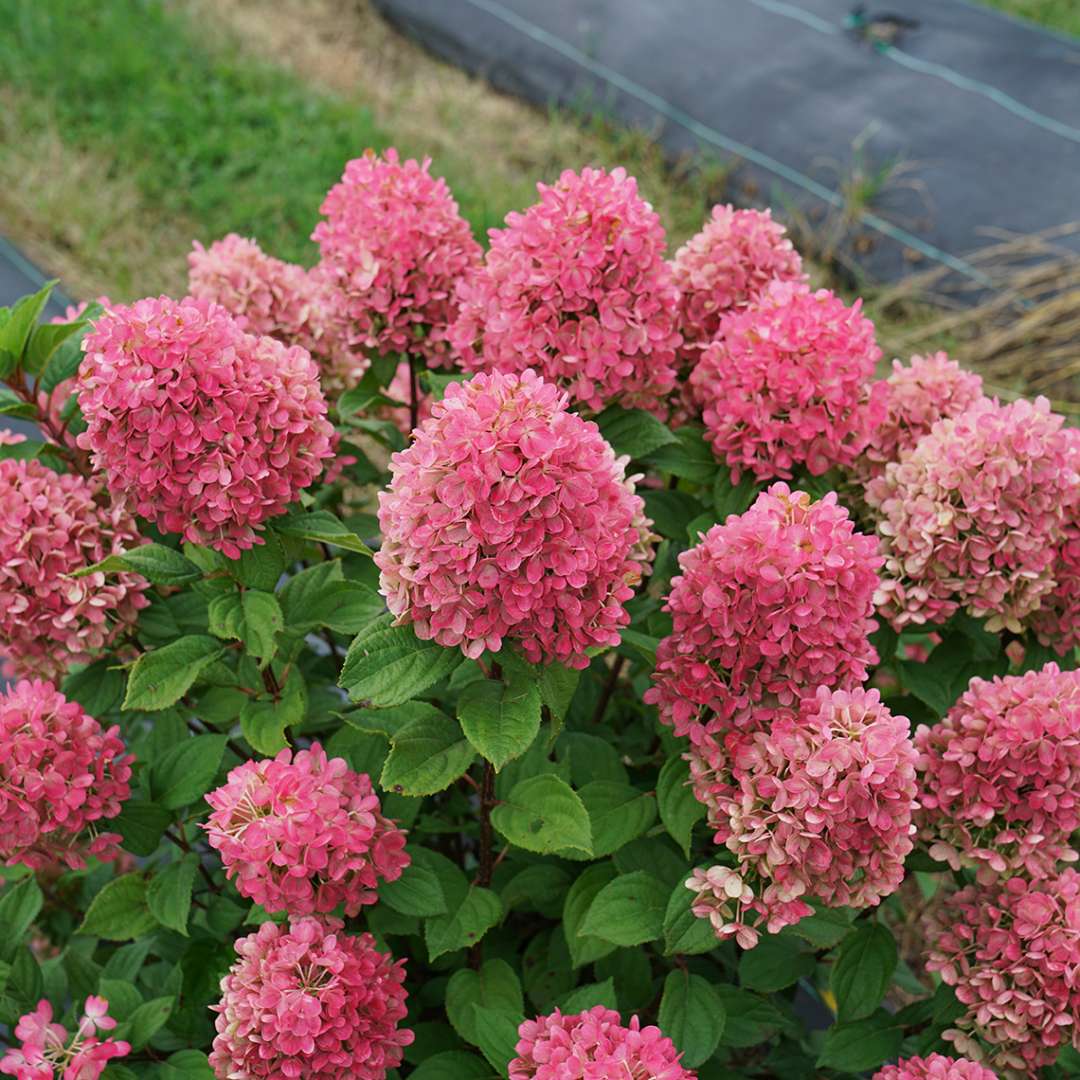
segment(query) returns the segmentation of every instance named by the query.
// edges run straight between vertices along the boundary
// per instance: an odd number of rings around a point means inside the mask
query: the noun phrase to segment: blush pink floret
[[[37,870],[57,860],[76,870],[85,866],[86,851],[107,862],[119,855],[119,834],[102,831],[103,823],[117,816],[130,794],[132,756],[126,753],[117,724],[103,730],[97,720],[46,682],[23,680],[0,694],[0,857],[8,865],[23,864]]]
[[[790,282],[774,282],[750,308],[731,310],[721,321],[715,341],[705,349],[689,377],[689,395],[703,414],[707,438],[717,457],[730,466],[734,480],[745,470],[760,480],[791,477],[794,468],[804,466],[812,475],[821,475],[834,466],[851,466],[869,443],[872,431],[884,416],[883,387],[870,381],[881,353],[875,342],[873,323],[861,314],[861,300],[848,309],[833,293]]]
[[[865,680],[868,666],[878,659],[868,639],[874,629],[872,599],[881,562],[875,537],[860,534],[833,492],[817,502],[781,482],[771,486],[747,512],[712,527],[699,544],[679,557],[680,574],[673,579],[666,606],[673,618],[673,632],[660,642],[652,684],[644,699],[659,707],[661,719],[698,747],[713,747],[715,737],[733,728],[746,729],[769,723],[777,708],[796,709],[802,696],[813,695],[818,686],[853,688]]]
[[[98,572],[76,579],[69,575],[140,543],[133,518],[99,489],[100,485],[72,473],[59,475],[36,460],[0,460],[0,650],[16,674],[58,679],[72,663],[85,662],[135,624],[138,611],[147,605],[147,582],[138,575],[127,573],[106,576]]]
[[[934,1052],[926,1057],[912,1057],[899,1060],[896,1064],[885,1066],[873,1075],[872,1080],[997,1080],[997,1074],[983,1064],[964,1058],[953,1058]]]
[[[1065,537],[1068,515],[1080,478],[1060,416],[1052,413],[1045,398],[1003,405],[985,397],[960,416],[939,421],[915,447],[866,486],[866,500],[874,513],[887,559],[877,600],[878,608],[897,630],[912,624],[943,622],[960,609],[987,621],[987,629],[1020,632],[1054,589],[1057,548]]]
[[[969,886],[950,896],[929,916],[927,970],[938,973],[967,1010],[943,1036],[964,1054],[986,1060],[989,1065],[1034,1078],[1040,1067],[1052,1064],[1065,1044],[1080,1050],[1080,873],[1068,868],[1055,878],[1033,883],[1017,876],[991,886]]]
[[[663,256],[665,235],[656,212],[637,193],[636,181],[622,170],[585,169],[579,174],[566,170],[554,185],[537,184],[541,200],[524,212],[508,214],[505,228],[490,230],[491,246],[482,269],[461,283],[461,316],[450,332],[465,370],[513,372],[534,368],[544,379],[566,389],[572,399],[596,411],[613,402],[665,413],[665,398],[675,385],[675,351],[681,340],[676,328],[678,292]]]
[[[235,942],[238,958],[221,983],[223,997],[215,1008],[217,1033],[209,1060],[218,1080],[342,1080],[383,1080],[388,1071],[401,1065],[403,1049],[413,1041],[413,1032],[397,1027],[407,1014],[404,963],[378,951],[371,934],[345,935],[340,920],[308,918],[293,919],[287,927],[265,922],[257,932]]]
[[[798,717],[782,715],[765,731],[727,737],[723,753],[704,767],[701,759],[691,761],[696,793],[706,804],[716,843],[725,845],[738,861],[735,869],[696,870],[687,884],[697,895],[692,908],[697,916],[709,919],[720,938],[732,936],[746,949],[757,943],[757,927],[764,924],[772,934],[814,912],[805,900],[813,896],[828,906],[873,907],[901,886],[904,860],[913,848],[912,814],[917,807],[916,753],[909,734],[909,721],[888,711],[876,690],[829,691],[822,686],[815,697],[803,701]]]
[[[384,540],[375,560],[381,571],[381,589],[399,623],[412,622],[418,636],[477,657],[513,641],[531,662],[558,660],[580,669],[589,663],[588,649],[616,645],[629,617],[625,607],[649,562],[651,551],[643,503],[624,473],[626,459],[617,459],[595,424],[567,411],[567,396],[529,371],[521,375],[493,373],[450,385],[443,401],[432,404],[430,418],[420,425],[409,448],[391,458],[391,487],[380,494],[379,518]]]
[[[456,285],[480,260],[481,251],[443,179],[429,175],[430,159],[401,161],[392,147],[381,157],[370,151],[348,163],[341,181],[331,189],[320,209],[325,218],[311,235],[322,251],[319,272],[330,286],[349,346],[370,349],[380,354],[400,353],[424,358],[430,367],[447,366],[452,360],[446,338],[447,326],[457,316]]]
[[[721,318],[731,309],[749,306],[775,280],[806,283],[801,259],[782,225],[772,219],[771,210],[739,209],[721,204],[713,207],[710,218],[701,230],[677,251],[671,263],[675,282],[680,292],[679,329],[683,338],[683,354],[691,364],[697,359],[697,351],[712,342],[718,331]]]
[[[982,380],[977,374],[965,371],[943,351],[924,356],[913,355],[906,367],[898,360],[893,360],[893,371],[883,385],[885,415],[873,429],[864,455],[855,465],[856,474],[864,480],[883,473],[887,463],[897,461],[931,431],[937,421],[963,413],[982,398]]]
[[[285,911],[294,916],[331,912],[341,903],[347,916],[356,916],[363,905],[375,903],[378,881],[395,881],[411,861],[404,850],[405,833],[381,813],[381,805],[368,775],[353,772],[342,758],[329,758],[317,742],[308,750],[283,750],[272,760],[248,761],[230,771],[225,785],[205,796],[213,811],[203,828],[239,892],[271,912]]]
[[[222,305],[249,333],[274,337],[287,346],[300,345],[318,362],[323,389],[339,391],[355,386],[370,363],[361,351],[346,348],[332,297],[322,274],[266,255],[255,241],[230,233],[206,249],[197,241],[188,256],[190,296]]]
[[[9,1048],[0,1061],[0,1073],[21,1080],[98,1080],[112,1059],[126,1056],[131,1050],[130,1044],[125,1041],[99,1037],[98,1032],[110,1031],[117,1026],[117,1021],[107,1015],[108,1003],[103,997],[88,996],[75,1034],[71,1036],[63,1025],[53,1022],[53,1010],[48,1000],[42,999],[34,1011],[19,1018],[13,1034],[21,1045]]]
[[[79,438],[79,445],[93,452],[94,467],[104,472],[111,492],[165,532],[179,533],[194,543],[208,545],[233,558],[262,540],[256,535],[267,519],[283,512],[322,471],[324,459],[331,457],[332,432],[315,365],[303,347],[287,347],[273,338],[248,335],[222,307],[205,300],[158,298],[140,300],[130,307],[114,306],[96,324],[84,342],[85,354],[79,373],[79,401],[89,428]]]
[[[637,1016],[632,1017],[628,1026],[624,1026],[618,1013],[602,1005],[575,1015],[563,1015],[556,1009],[552,1014],[520,1024],[516,1058],[509,1063],[509,1080],[673,1080],[696,1080],[696,1073],[679,1064],[680,1054],[670,1039],[654,1026],[642,1026]]]
[[[1080,671],[1062,671],[1052,662],[1040,670],[986,681],[977,677],[941,722],[920,727],[916,734],[921,782],[920,834],[930,845],[930,854],[958,870],[964,867],[977,868],[980,880],[991,881],[995,876],[1017,873],[1037,878],[1052,877],[1061,861],[1074,862],[1078,856],[1069,839],[1080,824]]]

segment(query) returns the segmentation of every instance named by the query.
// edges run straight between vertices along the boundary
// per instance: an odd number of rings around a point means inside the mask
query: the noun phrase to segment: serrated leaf
[[[826,1033],[823,1047],[817,1063],[819,1067],[827,1067],[850,1073],[869,1071],[898,1056],[903,1036],[903,1029],[885,1010],[879,1010],[870,1017],[832,1026]]]
[[[662,935],[664,915],[669,897],[668,891],[660,881],[645,871],[639,870],[619,876],[602,888],[593,900],[581,928],[582,934],[598,937],[617,946],[629,947],[656,940]]]
[[[66,675],[63,684],[63,693],[70,700],[75,700],[94,717],[101,718],[120,704],[125,690],[125,679],[121,670],[108,666],[113,662],[108,659],[101,659],[76,672]]]
[[[582,927],[594,900],[601,890],[616,878],[617,872],[609,862],[589,865],[575,880],[568,891],[563,909],[563,927],[572,962],[575,968],[608,955],[617,947],[601,938],[582,934]]]
[[[10,308],[7,319],[0,323],[0,349],[8,351],[17,359],[22,355],[29,339],[58,279],[52,279],[36,292],[22,297]]]
[[[685,543],[689,524],[702,513],[703,508],[700,502],[685,492],[671,489],[644,489],[640,493],[645,500],[647,516],[653,521],[655,531],[664,537]]]
[[[618,454],[626,454],[636,459],[643,458],[659,448],[676,442],[676,436],[662,423],[649,413],[639,409],[626,409],[613,404],[602,411],[596,418],[596,422],[604,438]]]
[[[696,425],[687,425],[674,432],[675,440],[655,450],[646,457],[644,463],[653,468],[685,479],[695,484],[707,485],[711,483],[719,466],[711,448],[704,438],[704,428]]]
[[[688,763],[681,757],[675,756],[668,758],[661,770],[657,783],[657,801],[660,818],[668,832],[689,859],[691,838],[694,825],[705,817],[705,807],[695,796],[690,781]]]
[[[475,757],[474,749],[464,736],[458,724],[442,714],[420,718],[405,725],[394,737],[380,777],[380,786],[385,790],[411,796],[429,795],[444,790],[467,770]]]
[[[613,978],[609,977],[601,982],[584,985],[576,988],[565,995],[558,1002],[560,1010],[565,1015],[573,1015],[601,1005],[618,1012],[619,1006]]]
[[[410,700],[453,672],[463,659],[460,650],[446,648],[432,641],[420,641],[410,626],[390,626],[391,619],[388,615],[357,635],[350,647],[338,683],[348,691],[352,701],[365,701],[380,708],[398,705]]]
[[[422,863],[413,861],[395,881],[383,881],[379,887],[379,901],[400,913],[411,916],[426,917],[443,914],[447,911],[447,902],[437,875],[431,868]]]
[[[508,673],[505,682],[487,679],[475,681],[465,687],[458,699],[457,716],[466,737],[479,754],[493,764],[497,773],[508,761],[523,755],[538,734],[541,720],[541,699],[539,689],[534,680]]]
[[[695,895],[686,885],[684,880],[680,880],[673,889],[665,910],[663,926],[664,955],[693,955],[709,952],[719,944],[715,933],[708,919],[699,918],[693,914],[691,908]]]
[[[206,734],[187,738],[171,748],[153,763],[150,772],[150,788],[155,798],[165,809],[174,810],[192,803],[208,791],[220,766],[227,740],[225,735]]]
[[[586,784],[580,788],[578,793],[588,812],[592,835],[592,856],[598,858],[611,854],[647,831],[651,827],[657,816],[656,799],[649,793],[645,793],[627,784],[612,781],[598,780]]]
[[[187,923],[191,905],[193,887],[198,865],[198,857],[193,854],[185,856],[154,875],[149,884],[146,896],[148,907],[156,919],[164,926],[187,936]]]
[[[43,903],[43,895],[34,877],[30,875],[16,882],[7,884],[0,894],[0,958],[7,960],[13,955],[24,934],[40,911]]]
[[[122,706],[123,710],[155,711],[167,708],[178,702],[197,680],[201,671],[215,661],[224,651],[219,641],[212,637],[200,635],[188,635],[168,645],[143,654],[129,671],[126,694]]]
[[[300,512],[273,519],[270,526],[281,535],[332,545],[340,548],[369,556],[373,554],[370,548],[338,518],[327,510],[318,510],[309,512]]]
[[[518,1040],[518,1027],[523,1017],[519,1015],[513,1015],[477,1004],[474,1008],[477,1044],[490,1064],[495,1068],[500,1075],[506,1070],[511,1060],[516,1057],[516,1044]]]
[[[79,929],[81,933],[113,941],[129,940],[148,932],[158,925],[147,904],[147,883],[142,874],[132,873],[117,878],[107,883],[92,900]]]
[[[450,902],[450,909],[444,914],[429,918],[425,925],[425,937],[430,961],[436,960],[439,956],[457,949],[471,947],[502,919],[503,911],[502,904],[497,894],[483,887],[470,885],[459,903]]]
[[[143,1048],[164,1025],[171,1014],[175,1001],[173,996],[154,998],[142,1004],[131,1017],[127,1026],[127,1036],[133,1050],[137,1051]]]
[[[235,579],[248,588],[271,593],[275,590],[287,566],[287,558],[283,545],[276,535],[268,532],[261,537],[263,542],[241,552],[239,559],[230,561],[228,570]]]
[[[700,976],[681,969],[676,969],[667,975],[660,1004],[658,1022],[660,1027],[682,1053],[681,1064],[687,1068],[696,1068],[710,1058],[718,1046],[724,1030],[726,1015],[723,1002],[710,983]]]
[[[816,964],[815,956],[803,951],[798,941],[792,938],[784,938],[773,935],[762,935],[757,945],[752,949],[744,951],[740,957],[738,971],[740,984],[748,989],[769,993],[784,989],[812,973]]]
[[[474,1007],[478,1005],[509,1014],[521,1014],[525,1008],[520,981],[512,967],[505,960],[493,959],[486,961],[478,971],[464,968],[456,971],[447,984],[445,997],[447,1017],[455,1030],[467,1043],[478,1045]]]
[[[560,866],[550,863],[539,863],[523,868],[508,881],[500,892],[506,908],[525,907],[556,917],[557,911],[548,912],[548,908],[554,905],[559,911],[572,880],[569,873]]]
[[[152,583],[163,585],[182,585],[199,579],[203,575],[198,566],[174,549],[155,543],[149,543],[125,552],[111,555],[96,564],[78,570],[71,576],[78,578],[97,572],[108,573],[131,572],[138,573]]]
[[[567,850],[579,851],[590,856],[592,849],[592,835],[588,813],[579,795],[564,781],[552,774],[544,774],[520,781],[515,785],[504,802],[494,808],[491,815],[492,824],[510,842],[526,850],[546,854]]]
[[[839,1020],[844,1023],[870,1016],[883,1000],[897,966],[898,952],[893,934],[879,923],[869,923],[858,928],[842,942],[830,973],[830,986],[837,1002]]]
[[[157,850],[164,832],[171,821],[171,814],[161,806],[153,802],[133,798],[124,803],[118,816],[110,821],[110,827],[122,836],[122,848],[132,854],[145,857],[152,855]]]

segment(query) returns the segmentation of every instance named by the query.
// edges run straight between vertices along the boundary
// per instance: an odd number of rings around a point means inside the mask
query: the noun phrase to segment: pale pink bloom
[[[717,457],[731,467],[733,481],[746,469],[759,479],[791,478],[795,468],[802,465],[813,475],[822,475],[834,466],[851,466],[867,446],[873,430],[884,415],[883,386],[871,382],[881,352],[875,341],[873,324],[861,312],[861,300],[848,309],[838,297],[824,289],[813,292],[796,281],[774,281],[750,307],[730,310],[722,319],[715,340],[704,349],[689,378],[689,394],[703,415],[706,435]]]
[[[775,280],[807,282],[800,256],[787,236],[785,227],[772,219],[770,210],[736,209],[729,205],[715,205],[703,228],[677,251],[671,263],[675,283],[680,290],[679,329],[683,338],[682,355],[691,365],[697,360],[699,351],[715,339],[722,316],[731,310],[748,306]]]
[[[1065,1043],[1080,1050],[1080,872],[1066,868],[1055,878],[1031,882],[1018,876],[990,885],[964,887],[934,909],[927,923],[928,949],[926,968],[940,975],[968,1010],[944,1036],[967,1056],[985,1056],[988,1065],[1034,1077],[1040,1067],[1053,1064]]]
[[[778,708],[795,709],[802,695],[813,695],[819,686],[853,688],[865,681],[868,666],[878,660],[868,638],[876,628],[871,602],[881,561],[875,537],[860,535],[833,492],[814,503],[809,495],[777,482],[761,495],[749,510],[711,528],[699,545],[679,556],[681,574],[673,578],[665,609],[673,616],[673,632],[659,643],[652,687],[645,693],[645,701],[658,705],[662,720],[695,745],[708,745],[722,733],[769,723]]]
[[[618,1013],[603,1006],[597,1006],[580,1014],[564,1015],[557,1009],[551,1014],[523,1022],[518,1030],[517,1057],[509,1063],[509,1080],[696,1080],[696,1073],[679,1064],[681,1054],[670,1040],[655,1026],[642,1026],[637,1016],[632,1016],[628,1026],[623,1026]]]
[[[656,212],[639,196],[635,180],[622,169],[585,168],[580,174],[566,170],[554,185],[537,184],[541,200],[522,213],[510,212],[504,229],[490,230],[491,245],[482,267],[460,283],[461,315],[450,331],[465,370],[519,373],[530,368],[567,391],[571,399],[596,411],[613,402],[665,414],[665,398],[675,385],[675,351],[681,340],[676,328],[679,294],[663,256],[665,233]]]
[[[76,703],[67,700],[48,682],[24,680],[0,693],[0,856],[9,866],[21,863],[38,870],[56,859],[74,869],[85,867],[84,851],[108,861],[118,855],[119,834],[100,832],[102,822],[117,816],[130,793],[132,756],[126,753],[117,724],[105,729]]]
[[[464,383],[453,383],[415,433],[411,446],[391,458],[392,484],[379,495],[379,518],[384,541],[375,558],[381,572],[381,589],[399,623],[412,623],[419,638],[462,649],[470,658],[501,649],[505,639],[517,644],[530,662],[557,660],[581,668],[589,663],[588,649],[615,646],[629,618],[625,606],[652,557],[643,503],[625,474],[626,459],[617,459],[595,424],[567,410],[567,396],[528,370],[522,374],[481,374]]]
[[[158,298],[110,308],[86,337],[78,385],[79,401],[89,428],[79,438],[79,446],[92,451],[94,466],[105,474],[110,490],[164,532],[179,533],[194,543],[209,545],[233,559],[262,539],[257,535],[266,519],[282,513],[317,477],[331,454],[332,431],[315,364],[305,349],[245,333],[225,309],[206,300]]]
[[[203,827],[240,893],[271,912],[286,911],[293,916],[332,912],[341,903],[347,916],[356,916],[363,905],[375,903],[378,880],[395,881],[411,861],[404,850],[405,833],[383,815],[369,776],[352,771],[342,758],[329,758],[317,742],[308,750],[282,750],[273,760],[247,761],[230,771],[226,783],[205,797],[213,811]]]
[[[222,1000],[215,1006],[217,1034],[209,1060],[219,1080],[283,1080],[381,1080],[402,1062],[403,1048],[413,1042],[413,1031],[397,1028],[407,1014],[404,963],[378,951],[371,934],[349,935],[339,920],[307,917],[291,920],[287,927],[267,921],[258,931],[234,943],[238,958],[221,982]]]
[[[188,256],[190,296],[220,304],[251,334],[271,336],[288,346],[298,345],[307,350],[319,367],[324,392],[337,392],[354,387],[370,364],[364,352],[347,347],[334,298],[323,273],[279,260],[264,253],[256,242],[231,233],[207,248],[196,242]]]
[[[694,913],[710,919],[721,937],[733,935],[747,948],[757,943],[744,933],[754,912],[753,928],[764,924],[772,934],[813,912],[805,900],[814,897],[828,906],[872,907],[899,887],[904,877],[904,860],[913,848],[912,812],[917,808],[916,757],[906,717],[891,715],[876,690],[829,690],[821,686],[815,697],[804,699],[797,715],[781,712],[768,730],[728,735],[721,749],[705,754],[695,747],[689,756],[696,795],[705,803],[716,843],[725,845],[737,860],[737,873],[697,872],[687,885],[698,893]]]
[[[95,1033],[99,1030],[110,1030],[116,1026],[116,1021],[107,1015],[108,1002],[103,998],[90,996],[86,1000],[85,1010],[75,1035],[71,1037],[62,1025],[52,1022],[52,1006],[43,998],[34,1012],[21,1016],[13,1033],[21,1046],[9,1048],[0,1061],[0,1073],[22,1080],[98,1080],[111,1059],[127,1056],[131,1048],[128,1042],[109,1039],[100,1040]]]
[[[147,605],[147,582],[135,573],[106,574],[99,572],[75,580],[72,573],[141,543],[133,518],[121,505],[112,503],[98,484],[75,474],[57,474],[37,460],[0,460],[0,649],[7,657],[15,675],[59,678],[70,664],[86,661],[133,627],[139,610]]]
[[[916,734],[921,780],[919,835],[930,844],[930,854],[955,868],[976,867],[980,880],[989,881],[998,875],[1021,873],[1033,877],[1052,877],[1061,861],[1075,861],[1078,856],[1070,843],[1071,834],[1080,826],[1080,671],[1062,671],[1052,662],[1039,671],[987,681],[977,678],[944,718],[932,726],[921,725]]]
[[[908,366],[894,359],[892,373],[883,383],[885,415],[874,427],[864,454],[854,465],[855,474],[864,481],[883,473],[888,463],[897,461],[927,434],[938,420],[962,414],[982,397],[982,380],[977,374],[965,371],[943,351],[923,356],[913,355]]]
[[[901,1059],[894,1065],[887,1065],[874,1074],[871,1080],[996,1080],[996,1073],[978,1062],[963,1058],[952,1058],[934,1052],[925,1058],[915,1057]]]
[[[960,416],[940,420],[916,445],[866,486],[866,500],[874,512],[887,561],[875,603],[897,630],[912,624],[945,622],[958,608],[987,621],[987,629],[1021,631],[1055,587],[1055,561],[1080,478],[1060,416],[1050,412],[1049,403],[1042,397],[1004,405],[984,397]]]
[[[481,251],[443,179],[429,175],[430,159],[401,161],[392,147],[380,157],[371,151],[347,163],[342,180],[329,191],[320,211],[326,217],[316,227],[312,237],[320,246],[321,262],[318,271],[328,285],[349,346],[374,350],[378,353],[423,356],[430,367],[447,366],[454,360],[446,340],[447,327],[457,315],[456,283],[480,261]]]

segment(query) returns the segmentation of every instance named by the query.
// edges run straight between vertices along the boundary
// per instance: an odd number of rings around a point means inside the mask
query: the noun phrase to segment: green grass
[[[364,108],[317,93],[281,70],[246,57],[227,45],[209,51],[196,36],[196,27],[151,0],[0,0],[0,79],[18,92],[22,127],[52,125],[73,149],[103,155],[116,174],[128,174],[146,203],[194,221],[209,239],[231,230],[254,236],[281,257],[310,263],[314,250],[308,241],[323,194],[340,176],[344,162],[369,146],[383,147],[388,141]]]
[[[1080,36],[1080,0],[984,0],[984,1],[1009,13],[1041,24],[1053,29]]]

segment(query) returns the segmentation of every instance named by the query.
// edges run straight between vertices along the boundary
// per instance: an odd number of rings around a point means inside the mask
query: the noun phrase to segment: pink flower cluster
[[[814,697],[803,700],[798,717],[780,714],[768,730],[728,737],[724,755],[705,769],[692,757],[691,768],[699,798],[706,803],[717,844],[725,844],[737,859],[737,870],[716,867],[708,871],[697,870],[687,884],[696,894],[694,913],[711,921],[719,937],[734,936],[746,949],[757,943],[757,930],[748,923],[752,911],[772,934],[814,912],[804,899],[813,895],[829,906],[872,907],[899,887],[904,877],[903,861],[913,848],[913,811],[917,808],[916,757],[906,717],[891,715],[876,690],[829,690],[821,686]]]
[[[672,1042],[655,1026],[642,1027],[637,1016],[632,1017],[628,1026],[623,1026],[618,1013],[602,1005],[575,1015],[563,1015],[557,1008],[552,1014],[524,1022],[519,1026],[518,1056],[509,1063],[509,1080],[568,1080],[573,1077],[588,1080],[696,1080],[696,1074],[679,1063],[681,1055]]]
[[[85,355],[79,373],[79,401],[89,429],[80,436],[79,445],[92,451],[95,467],[104,471],[111,491],[163,530],[212,547],[233,558],[260,540],[255,533],[265,520],[282,512],[321,473],[323,460],[331,455],[332,434],[316,366],[305,349],[246,334],[223,308],[206,300],[157,298],[111,308],[84,341]]]
[[[570,398],[596,411],[613,402],[664,414],[666,397],[675,385],[675,351],[681,340],[676,328],[679,294],[663,254],[666,236],[656,212],[639,196],[635,180],[620,167],[610,171],[588,167],[579,174],[566,170],[554,185],[537,184],[541,200],[522,213],[509,213],[504,230],[490,230],[491,244],[482,269],[461,283],[461,314],[450,333],[465,369],[520,373],[529,368],[568,391]]]
[[[711,343],[718,333],[721,317],[734,308],[741,308],[753,303],[774,280],[806,283],[801,259],[782,225],[772,219],[771,210],[739,209],[721,204],[713,207],[710,218],[702,229],[677,251],[671,263],[675,283],[680,291],[679,327],[687,360],[692,364],[697,358],[697,350]]]
[[[617,459],[593,423],[567,411],[567,396],[529,370],[521,374],[481,373],[468,382],[451,384],[407,449],[392,456],[390,489],[380,493],[379,519],[384,541],[375,559],[381,571],[381,589],[399,623],[412,622],[418,637],[461,648],[470,658],[502,648],[504,638],[516,642],[531,662],[556,660],[581,668],[588,665],[590,647],[617,645],[620,629],[630,621],[625,606],[650,559],[648,524],[642,502],[624,474],[625,459]]]
[[[188,256],[190,296],[214,302],[234,316],[242,328],[257,336],[271,336],[288,346],[299,345],[308,351],[320,366],[323,389],[342,390],[355,386],[370,363],[362,351],[347,349],[328,284],[320,270],[309,271],[265,254],[256,242],[231,233],[207,248],[196,242]]]
[[[996,1080],[996,1075],[992,1070],[977,1062],[964,1058],[953,1058],[937,1053],[933,1053],[926,1057],[912,1057],[900,1060],[894,1065],[885,1066],[873,1075],[872,1080]]]
[[[129,1043],[108,1038],[100,1039],[97,1032],[113,1030],[118,1022],[107,1015],[108,1003],[103,997],[88,996],[85,1003],[83,1016],[74,1035],[70,1037],[63,1025],[53,1022],[53,1010],[48,1000],[42,999],[34,1012],[21,1016],[15,1028],[14,1035],[21,1045],[7,1050],[0,1062],[0,1073],[21,1080],[98,1080],[110,1060],[126,1056],[131,1048]]]
[[[0,647],[9,659],[11,670],[20,675],[58,678],[70,664],[85,661],[132,626],[139,610],[149,602],[144,594],[148,584],[139,575],[95,573],[75,580],[69,575],[140,542],[132,517],[119,506],[110,504],[96,485],[75,474],[57,474],[36,460],[0,459]]]
[[[795,467],[803,464],[812,475],[821,475],[833,466],[851,466],[869,442],[872,431],[884,416],[883,387],[870,381],[881,353],[875,342],[873,324],[861,314],[861,300],[849,309],[829,290],[813,291],[794,281],[773,282],[753,306],[729,311],[722,319],[715,341],[705,349],[689,377],[689,394],[703,413],[707,439],[718,457],[730,466],[734,480],[746,469],[759,479],[790,478]]]
[[[213,811],[203,827],[240,893],[271,912],[287,911],[294,916],[331,912],[342,903],[347,916],[356,916],[363,905],[375,903],[377,882],[396,880],[411,861],[404,850],[405,833],[381,813],[381,804],[367,775],[353,772],[342,758],[329,758],[317,742],[308,750],[283,750],[272,760],[246,761],[229,772],[226,784],[205,796]]]
[[[661,719],[699,748],[707,749],[718,733],[768,724],[778,708],[796,709],[800,698],[821,686],[847,688],[860,685],[877,657],[868,639],[874,628],[872,601],[880,559],[875,538],[859,534],[833,492],[818,501],[779,482],[760,495],[748,511],[712,527],[699,545],[679,556],[681,574],[673,579],[665,607],[673,615],[673,631],[659,645],[652,687],[645,693],[645,701],[659,706]]]
[[[1069,439],[1045,398],[1002,405],[985,397],[960,416],[939,421],[899,463],[893,463],[866,487],[866,501],[876,514],[878,531],[887,557],[881,588],[875,602],[896,629],[912,624],[944,622],[961,607],[975,617],[987,617],[987,629],[1019,631],[1053,589],[1056,550],[1064,537],[1066,513],[1080,483],[1077,454],[1070,455]]]
[[[97,832],[101,823],[118,815],[130,792],[132,756],[126,753],[116,724],[103,731],[97,720],[46,682],[24,680],[0,693],[0,856],[9,866],[21,863],[37,870],[56,859],[75,869],[85,866],[83,848],[106,862],[118,856],[119,834]]]
[[[929,950],[926,969],[939,973],[967,1009],[954,1028],[943,1033],[963,1054],[982,1057],[980,1043],[989,1044],[988,1063],[1034,1076],[1041,1066],[1053,1064],[1064,1042],[1080,1047],[1080,873],[1068,868],[1055,878],[1032,883],[1018,876],[991,886],[969,886],[955,893],[928,918]]]
[[[397,1028],[407,1014],[404,963],[378,951],[371,934],[344,935],[341,921],[309,917],[292,920],[287,927],[265,922],[255,933],[236,941],[237,960],[221,983],[222,1001],[215,1007],[217,1033],[209,1060],[219,1080],[289,1078],[293,1080],[381,1080],[402,1062],[403,1048],[413,1042],[413,1032]]]
[[[921,726],[916,733],[921,789],[920,836],[930,843],[930,854],[956,868],[978,867],[980,880],[989,881],[999,874],[1020,873],[1037,878],[1053,876],[1060,861],[1075,861],[1078,856],[1070,843],[1071,834],[1080,826],[1080,671],[1062,671],[1052,662],[1040,670],[988,681],[976,678],[943,720],[931,727]]]
[[[882,473],[888,463],[898,461],[930,432],[937,420],[962,414],[982,397],[982,380],[977,374],[965,371],[943,351],[923,356],[913,355],[908,366],[894,359],[892,372],[884,384],[885,415],[874,428],[863,457],[856,464],[856,470],[863,480]]]
[[[330,190],[320,210],[327,220],[318,223],[312,236],[321,250],[320,274],[331,284],[348,345],[374,349],[381,354],[397,353],[424,357],[430,367],[445,366],[450,360],[445,331],[456,315],[455,284],[480,261],[481,251],[443,179],[429,175],[430,160],[400,162],[396,150],[390,148],[381,159],[373,150],[347,163],[342,180]]]

